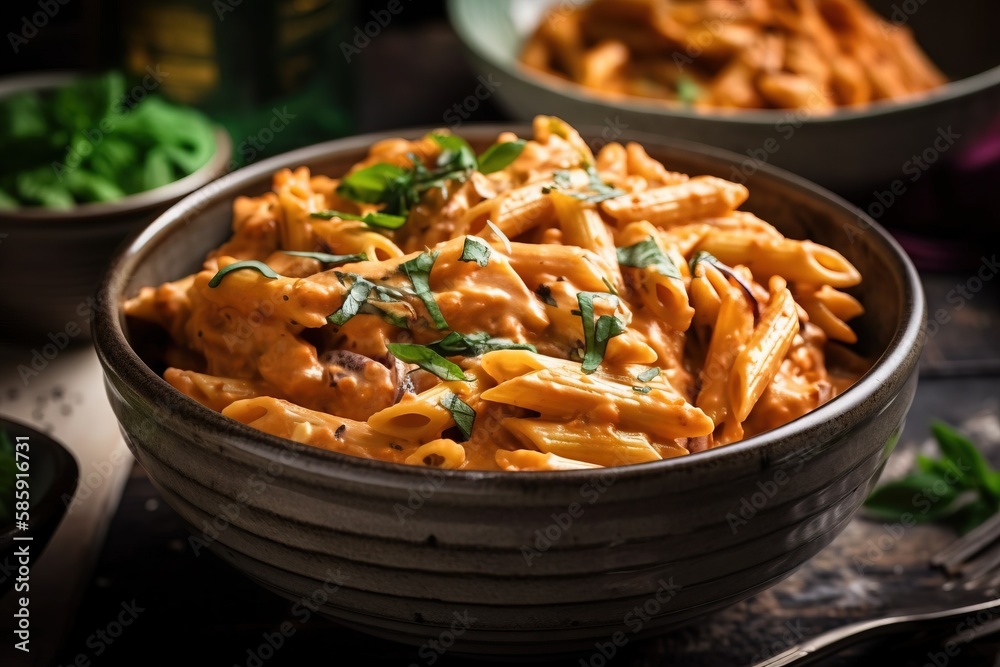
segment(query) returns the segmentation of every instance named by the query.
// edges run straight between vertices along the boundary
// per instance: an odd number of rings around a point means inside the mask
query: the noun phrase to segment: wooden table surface
[[[370,665],[426,665],[414,649],[372,638],[316,618],[302,624],[291,614],[291,603],[255,586],[211,554],[196,556],[188,546],[185,529],[177,515],[163,503],[139,466],[134,467],[72,632],[60,652],[60,665],[246,665],[355,664],[349,655]],[[831,628],[901,610],[940,607],[981,597],[943,592],[941,577],[927,566],[929,555],[955,537],[942,528],[918,526],[886,539],[891,527],[859,517],[827,548],[788,579],[760,595],[712,615],[690,627],[662,637],[628,645],[610,665],[730,666],[747,665]],[[940,417],[972,433],[997,465],[1000,458],[1000,279],[989,282],[959,309],[948,298],[949,291],[973,277],[976,265],[964,271],[923,276],[931,312],[943,308],[952,318],[930,338],[923,359],[920,386],[903,436],[886,474],[898,474],[910,466],[917,451],[928,446],[928,421]],[[444,26],[433,24],[391,32],[374,41],[361,59],[365,87],[361,108],[361,130],[442,123],[442,112],[476,88],[475,76],[468,71],[453,35]],[[901,640],[886,649],[851,654],[823,664],[909,666],[936,665],[934,644],[912,645]],[[965,646],[949,665],[999,666],[1000,638],[983,638]],[[259,661],[254,653],[284,621],[292,621],[294,632],[268,660]],[[135,621],[118,637],[97,634],[133,604]],[[475,120],[503,118],[488,101],[474,115]],[[468,665],[476,662],[445,654],[437,665]],[[372,94],[381,87],[406,104],[389,103],[386,96]],[[567,666],[582,664],[577,656],[556,662]],[[983,254],[990,258],[999,248],[983,248]]]

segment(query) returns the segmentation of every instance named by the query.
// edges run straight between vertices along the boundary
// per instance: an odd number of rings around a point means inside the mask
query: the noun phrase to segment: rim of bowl
[[[601,94],[581,85],[550,74],[526,69],[514,58],[511,62],[494,58],[483,45],[465,19],[475,11],[473,5],[455,0],[448,0],[447,9],[451,24],[465,46],[480,59],[526,85],[558,94],[576,102],[587,104],[598,104],[621,111],[677,117],[685,119],[740,123],[770,126],[788,119],[788,115],[797,113],[798,109],[739,109],[727,110],[710,107],[700,108],[696,111],[668,100],[647,99],[636,96]],[[946,83],[936,88],[897,99],[875,101],[863,106],[856,105],[835,107],[833,111],[814,114],[808,112],[801,122],[813,124],[831,124],[889,115],[953,101],[1000,85],[1000,63],[974,75]]]
[[[213,122],[216,150],[206,163],[190,174],[165,185],[133,194],[113,202],[96,202],[80,204],[68,209],[55,209],[38,206],[0,211],[0,217],[7,223],[21,223],[35,225],[124,214],[162,205],[197,190],[224,173],[232,156],[232,143],[227,131],[218,124]],[[0,80],[0,99],[18,92],[33,90],[45,90],[61,86],[87,75],[87,72],[61,71],[8,77]]]
[[[355,152],[385,138],[421,136],[434,128],[406,128],[337,139],[288,152],[254,164],[227,175],[178,202],[118,250],[99,286],[93,326],[94,343],[106,375],[115,374],[144,401],[161,404],[163,391],[171,394],[175,418],[196,424],[227,437],[227,444],[251,455],[311,473],[318,473],[331,478],[349,478],[384,486],[408,486],[426,479],[427,468],[353,456],[314,447],[268,434],[212,410],[175,389],[141,360],[126,337],[122,325],[121,305],[125,286],[147,250],[191,222],[208,204],[231,199],[250,182],[271,176],[277,169],[302,165],[340,153]],[[909,363],[914,366],[924,339],[925,300],[916,269],[899,244],[869,216],[828,190],[771,165],[763,165],[758,174],[796,189],[808,196],[852,215],[865,230],[872,233],[894,263],[904,291],[903,311],[892,338],[868,372],[845,392],[812,411],[784,425],[742,441],[685,456],[620,467],[565,471],[434,470],[434,475],[446,477],[449,489],[459,493],[477,493],[488,483],[492,489],[522,489],[522,485],[577,486],[583,481],[611,477],[615,480],[706,469],[724,460],[747,459],[764,451],[777,449],[785,438],[818,431],[833,418],[853,412],[865,413],[865,404],[888,383],[901,387],[906,378],[890,382],[892,375]],[[735,163],[741,159],[737,154],[697,143],[630,131],[627,138],[651,145],[698,154],[714,160]],[[476,140],[510,131],[529,137],[531,127],[522,123],[498,124],[468,123],[461,134]],[[279,456],[289,450],[297,454],[291,461]],[[764,454],[761,459],[781,461]],[[580,128],[585,137],[589,128]]]

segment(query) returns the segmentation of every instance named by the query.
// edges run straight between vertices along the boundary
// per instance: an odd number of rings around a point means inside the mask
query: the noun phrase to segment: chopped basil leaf
[[[352,220],[361,221],[370,226],[389,229],[400,229],[406,222],[408,218],[404,215],[395,215],[386,213],[378,212],[369,213],[363,216],[355,214],[333,210],[326,210],[310,213],[311,217],[326,219],[337,217],[343,220]]]
[[[490,220],[486,220],[486,225],[489,227],[502,243],[508,255],[512,255],[512,247],[510,241],[500,228]]]
[[[462,254],[459,259],[463,262],[476,262],[479,266],[483,267],[487,266],[490,256],[492,252],[489,246],[475,237],[470,236],[466,236]]]
[[[476,417],[476,413],[474,409],[466,403],[453,392],[447,392],[440,400],[440,405],[450,412],[455,422],[456,426],[462,434],[465,442],[471,438],[473,428]]]
[[[208,285],[211,289],[217,287],[225,276],[234,271],[245,269],[252,269],[257,271],[269,279],[275,279],[279,277],[269,266],[262,262],[254,260],[237,261],[219,270],[213,278],[209,281]]]
[[[382,318],[386,322],[401,329],[409,329],[409,322],[407,318],[374,305],[370,302],[366,302],[358,312],[362,314],[376,315]]]
[[[371,292],[374,287],[373,283],[361,278],[357,278],[345,295],[344,300],[340,308],[335,312],[329,315],[327,319],[330,323],[341,326],[358,314],[366,303]]]
[[[407,363],[413,363],[445,380],[454,381],[471,381],[472,378],[467,377],[460,367],[440,355],[428,347],[420,344],[400,343],[391,343],[386,346],[391,354],[397,358]]]
[[[443,339],[427,345],[431,349],[443,356],[479,356],[491,351],[513,349],[522,349],[534,352],[538,351],[533,345],[525,343],[518,343],[502,338],[493,338],[487,333],[464,334],[457,332],[451,332]]]
[[[663,253],[652,236],[631,246],[616,249],[619,265],[640,268],[653,268],[662,275],[678,280],[682,279],[680,272],[670,257]]]
[[[652,388],[648,386],[632,386],[633,391],[637,392],[641,394],[647,394],[651,392]]]
[[[552,295],[551,288],[547,285],[541,283],[535,291],[535,292],[543,302],[550,306],[557,307],[558,303]]]
[[[603,181],[593,165],[587,165],[586,170],[589,180],[587,189],[581,192],[565,192],[570,196],[589,203],[598,203],[627,194],[626,191],[613,187]],[[547,187],[543,187],[542,191],[547,194],[553,190],[569,190],[572,186],[572,177],[568,171],[558,170],[553,173],[553,184]]]
[[[599,366],[603,359],[609,339],[625,332],[624,323],[615,316],[601,315],[595,323],[594,316],[594,298],[612,299],[617,303],[617,298],[607,293],[587,292],[580,292],[577,296],[580,307],[579,311],[583,326],[585,347],[582,363],[582,370],[586,373],[593,373]]]
[[[337,189],[338,194],[353,201],[374,204],[389,204],[390,200],[397,199],[399,193],[404,191],[411,186],[413,176],[411,170],[387,163],[378,163],[351,173],[343,178]],[[400,213],[401,209],[396,209],[388,213]]]
[[[608,289],[608,292],[616,296],[619,296],[619,293],[612,283],[606,277],[602,276],[602,281]]]
[[[448,325],[435,300],[429,286],[429,278],[430,272],[439,254],[436,250],[432,253],[424,252],[417,257],[402,264],[402,267],[407,274],[414,287],[416,294],[423,302],[435,325],[439,329],[447,329]]]
[[[683,75],[678,78],[676,85],[678,100],[688,106],[692,106],[702,96],[702,88],[688,76]]]
[[[639,382],[648,382],[659,376],[661,370],[657,367],[653,367],[635,376]]]
[[[491,146],[483,153],[478,158],[478,170],[484,174],[489,174],[502,170],[512,163],[522,152],[526,144],[524,140],[519,139],[512,142],[507,142],[497,143]]]
[[[711,254],[705,251],[700,251],[692,257],[689,263],[689,267],[693,276],[695,269],[698,263],[705,261],[718,266],[719,264],[718,260]]]
[[[468,172],[477,169],[477,160],[474,152],[469,144],[463,139],[455,135],[432,134],[431,138],[443,149],[437,160],[438,173],[438,178],[454,177],[460,179],[467,178]]]
[[[345,255],[336,255],[318,252],[290,251],[282,251],[284,254],[315,259],[323,264],[338,265],[348,263],[367,261],[367,255],[364,253]]]

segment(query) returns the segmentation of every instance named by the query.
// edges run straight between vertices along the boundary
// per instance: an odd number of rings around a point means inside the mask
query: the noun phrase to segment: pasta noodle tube
[[[727,389],[731,372],[739,352],[747,342],[753,330],[753,314],[745,296],[740,289],[728,284],[722,274],[705,274],[721,296],[721,302],[701,375],[701,388],[695,404],[706,413],[718,427],[730,413],[730,399]]]
[[[857,269],[836,250],[812,242],[721,231],[704,236],[697,249],[709,252],[722,262],[733,266],[741,264],[747,267],[758,281],[762,282],[772,276],[779,275],[793,283],[826,284],[839,288],[854,286],[861,282],[861,276]]]
[[[420,465],[445,469],[458,469],[466,462],[466,454],[463,446],[450,439],[437,439],[419,446],[416,450],[405,459],[405,463],[413,465]]]
[[[535,447],[543,453],[552,453],[562,457],[608,467],[660,460],[662,457],[643,434],[620,432],[609,425],[583,424],[578,422],[564,423],[552,422],[535,419],[507,418],[501,423],[527,445]]]
[[[440,433],[454,424],[452,415],[440,402],[451,392],[466,400],[471,392],[470,383],[460,382],[443,382],[417,395],[407,394],[398,403],[374,413],[368,420],[368,425],[380,433],[408,440],[426,440],[439,437]]]
[[[175,368],[167,368],[163,375],[166,381],[181,392],[213,410],[220,412],[226,407],[237,400],[253,398],[269,392],[268,384],[262,382],[250,380],[209,375]]]
[[[534,353],[527,350],[497,350],[484,354],[480,360],[482,369],[491,377],[498,382],[503,382],[530,372],[550,368],[579,369],[578,363]]]
[[[830,339],[852,344],[857,342],[857,335],[845,322],[864,313],[864,307],[852,296],[826,285],[818,289],[814,287],[797,287],[795,295],[797,301],[809,316],[809,321],[821,328]]]
[[[484,392],[481,397],[486,400],[513,405],[539,412],[544,417],[571,420],[582,416],[615,424],[624,430],[646,432],[657,438],[669,439],[707,435],[713,431],[714,423],[699,409],[689,404],[679,395],[654,387],[647,393],[636,392],[630,384],[618,383],[603,377],[566,369],[544,369],[512,379]]]
[[[610,230],[597,211],[580,200],[562,192],[554,191],[550,194],[563,235],[563,241],[568,245],[580,247],[594,252],[601,260],[605,275],[620,289],[623,284],[616,253],[615,241]]]
[[[666,227],[707,217],[716,217],[728,214],[745,202],[749,194],[746,186],[710,176],[699,176],[682,183],[651,189],[605,201],[601,204],[603,211],[616,220],[619,227],[629,222],[647,220],[657,226]]]
[[[590,469],[602,467],[601,466],[571,459],[567,459],[551,453],[547,454],[531,450],[516,450],[512,451],[498,450],[495,454],[496,463],[502,469],[510,472],[525,471],[544,471]]]
[[[269,434],[305,444],[364,458],[375,458],[402,463],[408,450],[415,448],[411,443],[399,442],[388,436],[377,433],[364,423],[308,409],[280,399],[264,396],[236,401],[223,410],[222,414]]]
[[[754,406],[777,373],[783,360],[799,330],[799,325],[796,304],[783,279],[776,276],[770,281],[771,299],[746,345],[737,357],[730,375],[730,399],[736,420],[744,422]]]
[[[511,243],[512,253],[509,259],[510,265],[513,269],[529,287],[534,288],[543,283],[550,282],[560,279],[568,279],[577,289],[585,291],[606,291],[604,268],[604,262],[594,253],[582,248],[552,244],[515,243]]]

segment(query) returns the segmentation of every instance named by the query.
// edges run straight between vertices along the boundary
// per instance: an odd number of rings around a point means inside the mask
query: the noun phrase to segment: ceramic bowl
[[[836,197],[796,177],[766,167],[750,178],[748,208],[794,237],[808,237],[837,248],[862,271],[866,282],[854,292],[868,310],[858,323],[862,352],[877,361],[861,382],[821,408],[789,424],[743,442],[686,457],[616,469],[557,473],[439,472],[336,454],[272,437],[213,412],[174,390],[135,352],[150,341],[123,317],[122,301],[144,287],[196,271],[206,253],[228,237],[233,197],[266,192],[275,169],[306,165],[318,173],[341,174],[376,141],[390,136],[421,137],[416,130],[338,140],[289,153],[233,173],[174,206],[121,251],[99,290],[94,336],[111,403],[132,451],[170,505],[192,526],[191,548],[210,549],[259,584],[363,631],[415,645],[440,636],[469,653],[539,653],[585,649],[621,630],[628,639],[679,625],[773,585],[827,545],[847,524],[873,486],[893,446],[915,391],[925,305],[917,275],[902,251],[880,227]],[[649,137],[635,137],[672,170],[726,176],[739,157],[710,148]],[[528,127],[470,126],[461,131],[477,149],[486,148],[503,128],[530,137]]]
[[[514,118],[529,119],[539,113],[560,116],[572,124],[603,126],[605,134],[626,131],[647,131],[721,147],[740,154],[739,171],[750,174],[764,164],[776,165],[832,189],[868,201],[875,187],[884,187],[897,179],[906,187],[930,165],[958,154],[983,134],[1000,109],[1000,40],[996,40],[994,26],[1000,23],[1000,4],[987,0],[954,0],[950,2],[872,0],[868,3],[889,21],[912,29],[919,43],[952,81],[927,95],[845,109],[827,115],[785,110],[691,110],[675,103],[637,98],[612,98],[557,77],[525,68],[516,60],[524,39],[532,32],[545,8],[558,4],[571,9],[586,0],[448,0],[451,21],[486,84],[476,94],[493,95]],[[462,122],[460,114],[453,109],[442,120]]]
[[[82,204],[68,210],[58,210],[36,207],[0,211],[0,298],[0,332],[6,337],[64,345],[89,337],[96,287],[116,249],[126,237],[147,225],[174,203],[225,173],[230,166],[231,144],[228,134],[220,126],[215,133],[217,150],[214,156],[197,171],[164,186],[129,196],[115,202]],[[79,75],[71,73],[22,75],[0,82],[0,98],[25,90],[45,90],[65,85]]]

